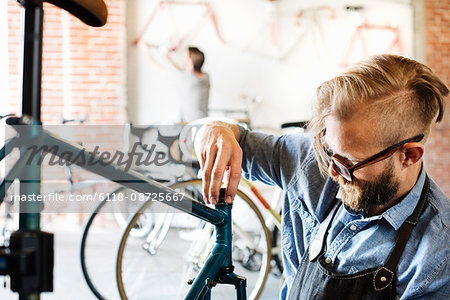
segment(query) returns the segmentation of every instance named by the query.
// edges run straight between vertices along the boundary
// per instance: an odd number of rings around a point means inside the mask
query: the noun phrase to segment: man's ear
[[[410,166],[418,162],[422,157],[424,153],[424,145],[420,143],[408,143],[403,146],[403,153],[404,155],[402,163],[405,168]]]

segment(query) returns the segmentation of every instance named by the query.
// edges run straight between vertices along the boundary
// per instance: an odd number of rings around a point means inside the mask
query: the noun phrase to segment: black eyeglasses
[[[328,156],[332,164],[334,169],[348,181],[352,181],[353,177],[353,172],[358,169],[374,164],[391,156],[405,144],[411,142],[420,142],[423,138],[425,134],[421,134],[408,139],[407,139],[389,147],[382,151],[366,159],[361,162],[354,164],[346,158],[341,156],[337,154],[334,154],[330,151],[322,144],[325,152]],[[322,138],[325,134],[325,129],[322,134]]]

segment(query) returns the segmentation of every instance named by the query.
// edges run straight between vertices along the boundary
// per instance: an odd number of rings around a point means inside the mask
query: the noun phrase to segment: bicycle
[[[108,163],[98,155],[89,152],[79,145],[69,143],[49,133],[41,127],[40,109],[41,105],[40,97],[42,50],[43,1],[23,0],[19,3],[24,7],[25,24],[24,29],[24,73],[22,116],[9,118],[6,123],[12,126],[17,133],[15,137],[8,141],[0,151],[0,161],[8,156],[13,148],[20,148],[21,155],[11,168],[6,177],[0,184],[0,205],[12,181],[18,178],[21,182],[21,196],[40,197],[40,166],[39,161],[41,154],[51,148],[54,155],[72,163],[77,163],[76,157],[83,157],[89,160],[92,164],[81,164],[82,168],[121,184],[142,194],[151,193],[164,196],[161,202],[210,223],[215,226],[216,236],[216,244],[210,256],[190,289],[186,299],[210,299],[212,288],[217,284],[231,284],[236,287],[238,299],[246,299],[245,279],[236,275],[233,271],[231,247],[231,206],[224,203],[217,204],[215,209],[210,208],[188,196],[182,195],[173,190],[134,171],[126,171],[116,164]],[[10,247],[1,247],[0,256],[3,262],[0,267],[0,274],[9,274],[11,278],[11,289],[19,293],[20,299],[38,299],[41,292],[53,290],[53,234],[40,232],[40,214],[43,203],[20,203],[19,226],[20,230],[12,234]],[[74,15],[87,24],[93,26],[101,26],[106,23],[107,11],[105,3],[101,0],[91,1],[55,1],[50,2]],[[63,152],[75,154],[72,158],[64,157]],[[28,145],[35,145],[40,150],[34,151]]]

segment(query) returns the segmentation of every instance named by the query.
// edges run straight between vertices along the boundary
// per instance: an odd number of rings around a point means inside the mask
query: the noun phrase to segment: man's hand
[[[218,200],[220,188],[224,179],[227,183],[227,188],[225,196],[225,201],[231,203],[236,195],[241,175],[242,151],[238,143],[239,137],[238,126],[222,122],[213,122],[202,127],[197,134],[195,140],[195,148],[201,167],[203,174],[203,192],[206,203],[216,204]]]

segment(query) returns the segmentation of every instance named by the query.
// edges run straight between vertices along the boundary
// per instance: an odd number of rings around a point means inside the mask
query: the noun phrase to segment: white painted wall
[[[318,0],[282,0],[275,2],[260,0],[212,0],[211,5],[225,43],[221,43],[209,22],[204,23],[189,43],[202,49],[206,55],[204,70],[210,74],[211,80],[210,108],[241,109],[247,107],[240,95],[262,96],[263,102],[251,108],[253,124],[257,126],[270,126],[276,128],[283,122],[309,119],[310,105],[316,86],[340,70],[356,26],[362,20],[355,14],[345,10],[345,5],[364,5],[362,15],[366,23],[382,25],[398,26],[400,32],[402,52],[405,56],[413,57],[413,12],[408,0],[392,0],[330,1]],[[128,0],[127,4],[128,68],[128,90],[129,118],[133,123],[144,124],[161,121],[175,121],[177,114],[177,103],[176,88],[172,85],[170,73],[160,73],[148,64],[143,53],[132,43],[157,5],[158,1],[138,0]],[[198,7],[173,6],[160,10],[144,36],[144,41],[162,43],[175,33],[174,25],[181,34],[199,20],[203,9]],[[372,30],[365,35],[370,53],[385,52],[393,38],[390,32]],[[272,45],[268,23],[275,19],[278,47]],[[328,10],[321,10],[316,13],[316,22],[312,18],[312,10],[324,5],[328,6],[335,13],[332,19]],[[362,57],[362,50],[359,42],[350,56],[353,61]],[[307,10],[297,27],[295,16],[301,8]],[[162,62],[165,49],[161,48],[158,55]]]

